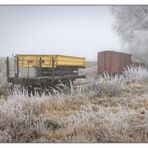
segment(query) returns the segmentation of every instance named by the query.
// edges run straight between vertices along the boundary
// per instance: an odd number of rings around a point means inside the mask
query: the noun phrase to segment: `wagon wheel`
[[[67,88],[71,88],[71,85],[75,84],[74,83],[74,81],[72,80],[67,80],[63,83],[65,84]]]
[[[34,95],[33,96],[35,95],[35,91],[33,86],[31,85],[29,86],[27,86],[28,96]]]
[[[36,88],[35,93],[36,91],[36,96],[37,94],[40,98],[42,96],[43,92],[42,88]]]
[[[37,96],[38,94],[40,98],[43,94],[49,96],[49,90],[47,86],[46,88],[46,86],[42,84],[43,85],[41,85],[35,90],[33,91],[36,92]]]
[[[51,94],[53,94],[53,87],[49,85],[45,85],[43,89],[44,89],[44,94],[48,96]]]
[[[25,85],[21,85],[21,91],[23,94],[26,93],[27,90]]]
[[[14,83],[12,83],[10,87],[10,92],[13,93],[14,89]]]
[[[43,92],[45,96],[49,96],[50,92],[50,89],[46,87],[43,89]]]

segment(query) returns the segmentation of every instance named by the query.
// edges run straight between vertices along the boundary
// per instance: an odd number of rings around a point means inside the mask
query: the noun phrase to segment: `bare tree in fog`
[[[114,28],[118,33],[121,39],[123,49],[128,49],[134,56],[134,58],[139,60],[148,64],[148,6],[113,6],[112,8],[112,12],[115,17],[116,21],[114,25]]]

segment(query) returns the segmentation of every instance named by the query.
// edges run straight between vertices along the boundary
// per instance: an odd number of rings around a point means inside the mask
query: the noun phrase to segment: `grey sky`
[[[62,54],[86,57],[87,60],[96,60],[96,52],[103,50],[119,50],[120,46],[119,41],[117,34],[113,31],[112,26],[114,19],[108,7],[106,6],[0,6],[0,56],[10,56],[13,54],[23,53],[44,54]]]

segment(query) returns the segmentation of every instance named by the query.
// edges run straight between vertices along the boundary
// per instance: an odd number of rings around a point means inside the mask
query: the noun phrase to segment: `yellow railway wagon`
[[[27,89],[29,97],[32,93],[34,96],[35,92],[35,88],[37,88],[41,89],[41,94],[44,88],[47,92],[47,89],[50,93],[52,87],[54,87],[61,83],[67,86],[68,87],[70,87],[70,83],[72,83],[77,79],[82,78],[86,78],[86,75],[81,75],[83,74],[79,73],[79,68],[85,68],[85,59],[86,58],[61,55],[46,55],[26,54],[17,54],[14,59],[14,69],[13,74],[11,73],[10,75],[10,68],[9,57],[7,57],[6,62],[6,71],[7,81],[11,83],[12,83],[12,89],[14,85],[14,84],[23,86]]]
[[[19,67],[39,67],[40,65],[40,57],[41,59],[41,67],[47,68],[51,68],[52,66],[52,61],[53,63],[52,59],[54,59],[54,67],[68,66],[85,67],[85,58],[71,56],[59,55],[43,55],[27,54],[18,54],[17,53],[16,58],[18,58]]]

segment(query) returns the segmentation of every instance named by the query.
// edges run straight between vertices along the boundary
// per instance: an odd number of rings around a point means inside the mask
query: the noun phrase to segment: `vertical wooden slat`
[[[40,57],[39,62],[39,76],[41,76],[41,75],[42,71],[41,73],[42,69],[41,71],[42,63],[42,57]]]
[[[6,62],[6,76],[9,77],[10,76],[10,72],[9,61],[9,57],[7,57]]]
[[[54,59],[54,57],[52,57],[52,81],[54,81],[55,72],[54,71],[55,64]]]
[[[19,77],[19,57],[17,57],[17,77]]]

